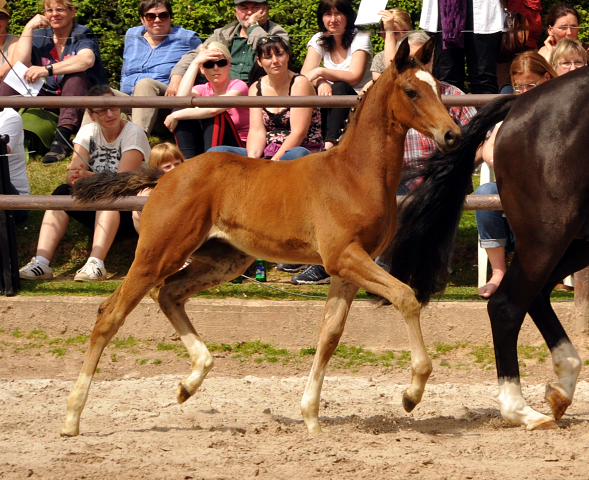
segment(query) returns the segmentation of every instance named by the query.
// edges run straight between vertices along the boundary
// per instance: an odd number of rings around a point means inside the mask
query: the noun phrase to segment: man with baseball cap
[[[236,21],[226,26],[214,30],[213,34],[204,43],[215,41],[225,44],[231,53],[231,67],[230,74],[231,78],[239,79],[249,83],[252,79],[248,79],[250,72],[256,63],[256,47],[259,39],[270,35],[279,35],[289,42],[286,30],[268,19],[269,8],[267,0],[234,0],[235,6]],[[171,72],[172,78],[175,74],[182,77],[197,54],[197,48],[184,55]]]

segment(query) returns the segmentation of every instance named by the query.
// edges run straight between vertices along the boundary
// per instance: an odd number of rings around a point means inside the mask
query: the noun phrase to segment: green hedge
[[[99,37],[102,58],[112,85],[118,85],[122,63],[124,36],[127,29],[140,23],[137,12],[138,0],[78,0],[78,21],[92,29]],[[306,43],[317,30],[315,11],[320,0],[270,0],[272,20],[284,27],[291,37],[293,49],[293,60],[296,67],[302,65],[306,51]],[[214,29],[235,20],[233,0],[173,0],[174,23],[199,33],[203,39],[210,35]],[[12,5],[11,31],[19,34],[28,20],[41,11],[41,4],[36,0],[8,0]],[[397,7],[403,8],[418,19],[422,4],[422,0],[398,0],[389,2],[388,8]],[[588,26],[589,0],[574,2],[584,18],[583,26]],[[375,52],[382,50],[384,44],[378,34],[373,34],[372,39]],[[582,30],[579,37],[589,44],[589,31]],[[543,0],[544,13],[556,0]],[[376,30],[376,26],[371,27]]]

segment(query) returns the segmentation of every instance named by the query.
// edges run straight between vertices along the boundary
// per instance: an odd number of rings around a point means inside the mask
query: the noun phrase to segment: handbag
[[[506,0],[501,0],[501,5],[505,12],[504,30],[502,36],[498,59],[498,63],[512,62],[516,55],[522,52],[529,35],[529,25],[525,16],[520,13],[508,10]]]

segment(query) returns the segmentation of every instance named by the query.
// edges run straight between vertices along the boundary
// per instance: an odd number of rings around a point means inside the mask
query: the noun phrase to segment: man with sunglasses
[[[206,40],[205,44],[214,41],[223,43],[229,50],[231,54],[231,63],[230,78],[235,79],[241,79],[250,85],[256,78],[256,49],[258,40],[267,36],[279,35],[289,44],[288,34],[285,29],[268,19],[269,7],[267,0],[234,0],[236,20],[228,25],[214,30],[213,34]],[[197,54],[196,49],[185,54],[172,71],[172,78],[176,77],[181,78],[184,74]],[[262,70],[261,75],[265,74]]]
[[[35,15],[25,26],[17,44],[12,59],[13,63],[19,61],[28,67],[24,74],[24,81],[32,83],[41,78],[46,79],[40,95],[77,96],[84,96],[92,85],[107,83],[107,77],[101,60],[98,42],[90,29],[75,22],[76,8],[71,0],[45,0],[43,4],[43,13]],[[49,151],[43,159],[43,165],[50,165],[67,157],[72,151],[70,136],[79,129],[84,110],[76,108],[60,108],[56,135]],[[0,96],[8,96],[18,94],[10,87],[3,83],[0,89]]]
[[[123,64],[120,87],[122,92],[128,95],[139,96],[175,96],[181,79],[178,75],[170,78],[172,69],[184,54],[194,49],[200,45],[201,41],[197,33],[172,24],[172,10],[169,0],[141,0],[138,7],[142,25],[130,28],[126,33],[123,57]],[[149,136],[158,118],[158,109],[152,108],[134,108],[132,112],[132,122],[140,126]],[[159,125],[163,125],[163,120],[171,111],[161,111]]]

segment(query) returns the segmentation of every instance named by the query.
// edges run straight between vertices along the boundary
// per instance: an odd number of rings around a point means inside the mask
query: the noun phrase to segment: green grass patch
[[[68,350],[65,348],[61,347],[57,347],[55,348],[49,349],[48,351],[53,354],[57,357],[61,357],[65,355],[66,354]]]
[[[158,359],[154,359],[152,363],[155,365],[160,365],[162,362],[162,360]]]
[[[183,343],[173,344],[159,342],[156,347],[158,351],[174,351],[177,355],[181,357],[188,358],[189,356],[188,352]]]
[[[481,346],[472,346],[469,354],[475,357],[475,361],[482,369],[495,364],[494,348],[488,344],[485,344]]]
[[[72,337],[67,338],[64,342],[65,346],[74,345],[82,345],[88,342],[90,336],[85,334],[79,334],[79,335]]]
[[[542,344],[541,346],[519,345],[517,349],[518,355],[522,356],[526,359],[536,359],[540,363],[544,363],[549,356],[550,356],[550,352],[546,344]]]
[[[114,339],[111,341],[111,345],[115,348],[120,349],[127,348],[131,349],[133,347],[137,346],[140,342],[131,335],[124,339]]]

